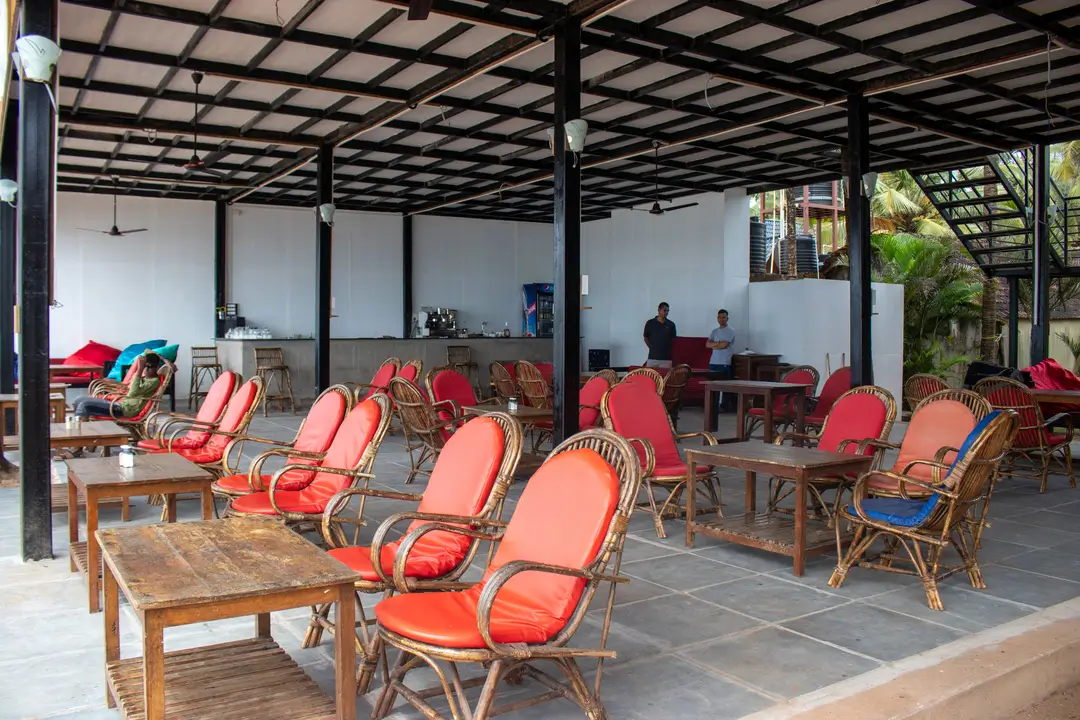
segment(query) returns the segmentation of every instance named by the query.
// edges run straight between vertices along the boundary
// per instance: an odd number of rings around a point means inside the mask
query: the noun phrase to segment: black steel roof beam
[[[190,134],[191,130],[189,123],[172,121],[154,118],[147,118],[140,121],[135,115],[85,110],[78,117],[72,114],[69,106],[60,106],[60,122],[75,125],[137,131],[155,131],[159,133]],[[241,133],[237,128],[215,125],[200,125],[200,135],[228,140],[308,147],[318,147],[320,138],[313,136],[299,136],[291,137],[285,133],[266,131],[253,131],[249,133]]]
[[[1033,31],[1049,35],[1062,45],[1075,50],[1080,50],[1080,34],[1075,27],[1069,27],[1019,6],[1025,3],[1017,3],[1010,0],[964,0],[970,4],[990,12]]]

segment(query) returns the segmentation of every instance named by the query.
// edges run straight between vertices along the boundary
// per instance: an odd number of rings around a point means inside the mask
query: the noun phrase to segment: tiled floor
[[[1042,497],[1031,485],[1004,480],[995,496],[981,557],[988,590],[973,591],[962,574],[941,585],[946,612],[930,612],[918,582],[912,578],[854,569],[840,591],[826,586],[835,558],[813,558],[803,578],[793,577],[788,559],[700,537],[692,551],[684,547],[681,522],[669,521],[669,538],[658,540],[646,515],[634,516],[622,568],[633,581],[620,587],[610,643],[620,657],[605,666],[602,693],[610,718],[632,720],[659,718],[735,718],[1080,595],[1080,491],[1070,489],[1063,478],[1055,477]],[[68,573],[66,516],[54,515],[54,561],[22,565],[18,559],[19,515],[17,490],[0,490],[0,699],[0,718],[76,718],[90,720],[119,717],[104,706],[102,615],[88,616],[82,577]],[[332,647],[329,640],[311,651],[298,648],[308,621],[305,610],[274,614],[273,636],[326,689],[332,688]],[[167,650],[249,637],[251,620],[240,619],[173,629],[166,633]],[[375,465],[379,484],[400,489],[408,464],[399,436],[388,438]],[[301,418],[281,415],[255,419],[252,434],[278,439],[291,438]],[[585,717],[574,705],[558,700],[507,717],[553,719]],[[124,654],[139,655],[138,624],[125,606],[121,618]],[[384,501],[369,504],[364,538],[399,505]],[[724,504],[731,513],[742,509],[742,481],[732,475],[725,483]],[[583,645],[596,642],[600,631],[598,602],[576,638]],[[140,502],[133,507],[133,522],[155,522],[159,511]],[[375,692],[358,702],[358,718],[369,715]],[[181,519],[198,517],[196,503],[181,503]],[[119,511],[105,510],[102,525],[119,524]],[[683,430],[700,424],[700,413],[683,416]],[[420,714],[400,708],[395,717],[416,719]],[[506,697],[531,690],[506,686]],[[506,511],[512,514],[518,483]]]

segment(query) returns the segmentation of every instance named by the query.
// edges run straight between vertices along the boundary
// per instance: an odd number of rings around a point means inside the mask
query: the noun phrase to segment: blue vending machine
[[[550,283],[534,283],[523,285],[523,328],[522,332],[524,337],[553,337],[554,309],[554,285]]]

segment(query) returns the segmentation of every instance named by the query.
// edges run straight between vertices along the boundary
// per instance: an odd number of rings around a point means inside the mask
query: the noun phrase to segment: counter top
[[[551,341],[552,338],[512,336],[508,338],[500,337],[493,338],[487,337],[469,337],[465,338],[443,337],[401,338],[396,337],[360,338],[331,338],[331,342],[344,341],[446,341],[456,340],[469,341],[485,340],[489,341],[530,340],[540,340]],[[270,338],[266,339],[244,338],[217,338],[216,342],[313,342],[314,338]]]

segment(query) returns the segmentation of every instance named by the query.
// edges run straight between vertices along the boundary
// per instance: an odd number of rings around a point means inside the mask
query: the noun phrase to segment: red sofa
[[[705,347],[708,337],[687,337],[677,336],[674,341],[672,349],[672,365],[687,364],[693,370],[708,370],[712,350]],[[702,404],[704,399],[703,383],[708,378],[691,376],[683,392],[683,404]],[[666,374],[666,370],[659,369],[662,375]]]

